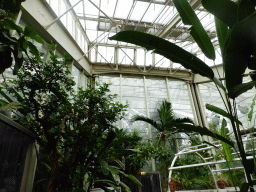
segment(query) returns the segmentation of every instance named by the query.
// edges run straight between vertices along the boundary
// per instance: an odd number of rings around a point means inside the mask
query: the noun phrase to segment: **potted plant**
[[[168,183],[170,190],[171,191],[177,191],[179,186],[179,185],[176,181],[172,180]]]
[[[256,51],[256,34],[255,30],[256,16],[255,9],[256,1],[246,0],[239,0],[236,2],[229,0],[202,0],[202,4],[204,8],[215,16],[216,29],[223,60],[223,67],[225,74],[225,84],[215,75],[210,67],[197,57],[174,44],[155,36],[145,33],[134,31],[124,31],[120,32],[114,36],[108,39],[113,40],[122,41],[134,44],[144,47],[148,50],[154,50],[155,53],[162,55],[174,62],[179,63],[188,69],[191,69],[193,73],[197,73],[205,77],[209,78],[210,81],[214,82],[223,98],[223,100],[226,110],[221,109],[212,105],[208,104],[206,108],[226,118],[230,119],[235,138],[235,142],[238,148],[248,183],[247,181],[241,186],[240,190],[245,192],[249,189],[254,192],[251,174],[255,167],[254,162],[250,161],[246,158],[245,150],[243,144],[240,131],[240,127],[242,124],[238,119],[237,113],[236,98],[243,93],[252,88],[256,85],[256,81],[252,81],[248,83],[243,83],[243,75],[246,69],[256,70],[255,49]],[[172,0],[177,9],[185,25],[191,25],[190,33],[207,58],[215,60],[215,51],[210,39],[188,1],[182,0]],[[214,133],[204,127],[183,124],[173,123],[176,128],[180,130],[197,132],[203,135],[207,135],[218,139],[234,148],[234,142],[229,139]],[[223,124],[227,123],[223,120]],[[224,92],[224,95],[220,92]]]

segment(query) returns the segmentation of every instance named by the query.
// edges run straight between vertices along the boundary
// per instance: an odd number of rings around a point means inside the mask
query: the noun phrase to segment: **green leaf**
[[[107,187],[100,184],[99,187],[105,191],[106,192],[111,192],[113,191],[107,188]]]
[[[7,101],[12,102],[14,101],[10,98],[12,97],[9,97],[6,93],[1,90],[0,91],[0,95],[2,95]]]
[[[124,170],[125,168],[124,162],[123,164],[120,160],[116,159],[113,161],[117,162],[120,167]]]
[[[108,134],[107,139],[106,137],[105,147],[100,151],[98,155],[98,159],[99,159],[103,158],[101,157],[104,156],[108,149],[111,144],[116,136],[116,133],[114,131],[110,131]]]
[[[120,182],[120,185],[124,188],[126,192],[131,192],[130,188],[125,184],[122,182]]]
[[[208,104],[206,104],[206,108],[211,111],[221,115],[224,117],[226,117],[230,119],[231,121],[231,117],[230,114],[225,111],[224,110],[212,105]],[[241,125],[243,124],[238,120],[236,118],[235,121],[236,121]]]
[[[249,111],[248,116],[248,121],[251,122],[253,114],[254,107],[255,103],[256,95],[255,95],[252,101],[250,113]]]
[[[215,23],[217,35],[220,49],[221,49],[222,56],[224,56],[224,48],[227,35],[228,31],[228,26],[216,17],[215,18]]]
[[[117,167],[113,166],[109,166],[108,169],[112,175],[115,182],[118,184],[120,183],[120,177],[118,173],[119,173]]]
[[[40,183],[40,182],[48,180],[48,178],[44,178],[46,179],[41,179],[35,182],[35,184]]]
[[[242,21],[235,24],[232,29],[230,33],[230,39],[225,49],[225,52],[223,60],[225,64],[225,70],[226,86],[229,91],[232,87],[233,87],[242,83],[243,75],[243,74],[248,66],[249,65],[251,56],[256,48],[256,35],[255,26],[254,28],[256,21],[256,14],[252,14],[250,17]],[[234,97],[234,95],[231,96]]]
[[[138,179],[133,176],[134,175],[129,174],[127,178],[129,179],[136,184],[140,186],[144,186],[138,181]]]
[[[163,56],[173,61],[174,62],[179,63],[185,67],[185,68],[190,69],[195,73],[198,73],[203,76],[207,77],[212,80],[214,76],[214,74],[211,68],[202,61],[199,59],[194,55],[184,50],[178,46],[163,39],[149,34],[137,31],[122,31],[113,36],[108,39],[113,40],[121,41],[125,42],[130,43],[144,47],[148,50],[154,50],[154,52]]]
[[[28,45],[30,51],[34,56],[39,57],[39,52],[36,46],[31,43],[32,42],[27,41]]]
[[[215,77],[212,79],[215,84],[225,91],[226,89],[222,83],[218,78]]]
[[[24,35],[20,40],[21,44],[20,42],[22,49],[26,50],[28,48],[28,44],[24,37]]]
[[[238,106],[239,111],[243,114],[247,114],[249,112],[249,108],[247,106],[243,106],[239,105]]]
[[[15,24],[12,20],[6,19],[5,19],[3,23],[4,28],[11,30],[16,30],[18,33],[19,34],[23,33],[23,29],[19,26]]]
[[[108,175],[109,173],[108,167],[108,163],[102,159],[99,160],[99,161],[101,168],[102,171],[104,175]]]
[[[24,30],[24,36],[30,37],[30,38],[34,36],[37,36],[37,33],[34,28],[28,25],[27,24]]]
[[[204,127],[197,126],[193,125],[177,123],[173,123],[171,124],[177,128],[175,129],[181,132],[196,132],[203,136],[204,135],[205,135],[215,138],[228,144],[233,147],[234,147],[234,143],[231,141],[225,138],[218,134],[214,133],[206,128]]]
[[[202,0],[202,4],[204,8],[215,16],[231,28],[233,27],[233,26],[237,21],[237,17],[238,5],[232,1],[228,0]]]
[[[208,35],[204,29],[200,21],[188,1],[180,0],[173,0],[173,2],[179,13],[181,17],[184,24],[187,25],[192,25],[192,27],[190,29],[190,33],[191,35],[197,43],[205,55],[206,56],[210,59],[215,60],[215,51],[210,39]]]
[[[124,150],[132,151],[137,153],[141,153],[142,151],[138,149],[126,149]]]
[[[35,36],[30,36],[31,39],[35,40],[35,41],[44,45],[44,40],[43,42],[42,38],[37,35]]]
[[[11,88],[11,93],[13,93],[19,102],[21,102],[25,99],[13,88]]]
[[[245,19],[255,12],[256,1],[254,0],[241,0],[241,1],[238,5],[238,21],[241,21]]]
[[[17,109],[21,107],[20,103],[16,102],[14,102],[8,103],[3,101],[5,100],[0,100],[0,102],[2,106],[1,105],[0,109],[4,111],[8,111],[12,109]]]
[[[222,142],[221,141],[223,149],[226,157],[229,162],[231,162],[234,158],[235,157],[231,155],[232,151],[233,150],[231,150],[229,145],[226,144],[228,143]],[[221,129],[221,136],[227,139],[228,139],[227,136],[226,129],[227,123],[225,119],[223,119]]]
[[[18,72],[23,63],[23,53],[21,58],[20,56],[20,50],[18,49],[14,49],[13,54],[15,61],[15,63],[13,73],[15,75],[17,75]]]
[[[43,165],[49,170],[47,171],[51,171],[51,167],[47,164],[43,162],[42,161],[42,165]]]
[[[248,183],[244,183],[240,185],[240,192],[248,192],[249,186],[249,184]]]
[[[228,93],[229,97],[233,99],[237,97],[243,93],[249,90],[250,89],[251,89],[256,85],[256,81],[250,81],[252,82],[242,84],[236,85],[229,90]]]
[[[0,103],[1,105],[5,105],[10,104],[4,100],[0,99]]]

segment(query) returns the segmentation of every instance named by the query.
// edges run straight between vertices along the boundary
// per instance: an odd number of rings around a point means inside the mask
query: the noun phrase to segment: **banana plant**
[[[241,123],[238,119],[237,114],[237,109],[235,103],[235,99],[240,95],[252,88],[256,85],[256,81],[252,81],[248,83],[242,83],[242,78],[246,69],[256,70],[256,33],[255,29],[256,17],[255,9],[256,1],[252,0],[239,0],[236,2],[229,0],[202,0],[203,7],[209,12],[215,16],[216,29],[223,60],[223,67],[225,74],[225,85],[214,74],[212,69],[205,63],[194,55],[172,43],[156,36],[136,31],[122,31],[109,38],[111,40],[121,41],[134,44],[145,48],[163,56],[174,62],[179,63],[193,72],[208,78],[215,83],[216,86],[224,91],[225,95],[223,101],[226,107],[225,111],[214,106],[209,109],[230,119],[232,127],[245,171],[248,182],[242,185],[241,190],[245,192],[250,188],[250,191],[253,192],[253,182],[250,175],[251,171],[254,167],[246,158],[239,127]],[[215,59],[214,49],[211,43],[210,39],[196,15],[193,9],[187,0],[172,0],[177,9],[181,17],[184,24],[191,25],[190,34],[201,49],[205,56],[213,60]],[[178,127],[200,133],[205,132],[206,129],[191,125],[182,125]],[[219,139],[227,143],[220,135],[212,134],[211,136]]]

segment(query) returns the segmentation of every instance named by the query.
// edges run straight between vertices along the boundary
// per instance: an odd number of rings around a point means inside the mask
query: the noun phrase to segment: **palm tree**
[[[165,99],[159,109],[157,109],[158,115],[157,114],[157,119],[153,119],[143,116],[139,115],[135,115],[132,120],[132,122],[139,121],[143,121],[150,124],[151,125],[159,132],[158,134],[160,139],[159,140],[159,144],[157,145],[161,145],[164,148],[166,148],[166,143],[168,139],[168,137],[173,136],[177,133],[180,132],[173,124],[174,123],[189,123],[194,124],[192,120],[188,118],[175,118],[173,113],[172,104],[167,101]],[[163,191],[167,191],[167,166],[164,160],[162,163],[162,171],[161,169],[162,175],[162,181]],[[177,145],[176,148],[177,150]]]

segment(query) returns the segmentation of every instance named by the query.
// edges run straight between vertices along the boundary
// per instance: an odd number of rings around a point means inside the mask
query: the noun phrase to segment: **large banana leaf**
[[[175,126],[177,130],[181,131],[182,132],[196,132],[203,136],[204,135],[205,135],[215,138],[228,144],[233,147],[234,147],[234,143],[233,142],[218,134],[214,133],[206,128],[204,127],[197,126],[186,124],[177,123],[173,123],[173,126]]]
[[[238,4],[230,0],[202,0],[202,4],[204,8],[215,16],[231,28],[237,21]]]
[[[255,12],[256,1],[254,0],[242,0],[239,2],[238,9],[238,21],[241,21],[245,19]]]
[[[211,111],[218,114],[224,116],[222,117],[226,117],[231,120],[231,115],[225,111],[224,110],[212,105],[208,104],[206,104],[206,108]],[[237,122],[238,122],[238,124],[242,125],[242,123],[237,119],[234,120]]]
[[[192,27],[190,29],[190,33],[191,35],[197,43],[205,55],[206,56],[210,59],[215,60],[215,51],[210,39],[208,35],[204,29],[200,21],[188,1],[180,0],[173,0],[173,2],[179,13],[181,17],[184,24],[187,25],[192,25]]]
[[[174,62],[179,63],[185,67],[185,68],[190,69],[195,73],[198,73],[203,76],[207,77],[212,80],[213,80],[214,76],[214,74],[211,68],[198,58],[194,55],[184,50],[178,46],[170,42],[158,37],[145,33],[137,31],[122,31],[113,36],[108,39],[112,40],[121,41],[125,42],[130,43],[144,47],[148,50],[154,50],[154,52],[164,56],[165,57],[173,61]]]
[[[251,89],[256,85],[256,81],[250,81],[252,82],[242,84],[236,85],[230,89],[228,93],[229,97],[233,99],[237,97],[243,93],[249,90],[250,89]]]
[[[224,58],[225,68],[226,86],[228,90],[237,85],[242,84],[242,76],[248,66],[249,63],[254,50],[256,49],[256,32],[255,28],[256,18],[256,14],[252,14],[250,17],[242,21],[235,24],[231,31],[230,38],[230,40],[225,49],[225,54]],[[256,63],[253,64],[256,65]]]
[[[222,56],[224,56],[224,48],[227,35],[228,31],[228,26],[216,17],[215,18],[215,23],[217,35],[220,49],[221,49]]]
[[[221,142],[222,144],[223,149],[226,156],[227,160],[231,162],[234,158],[235,157],[231,155],[232,151],[230,148],[230,146],[228,146],[228,144],[224,142]],[[221,136],[225,138],[227,138],[226,128],[227,124],[226,120],[224,119],[223,118],[221,129]]]

